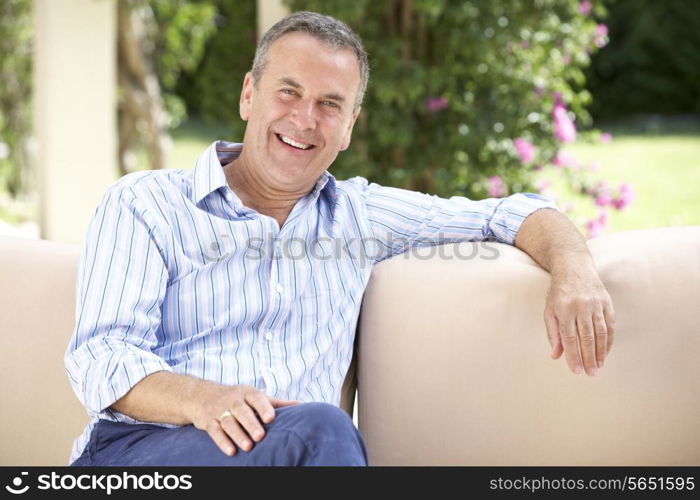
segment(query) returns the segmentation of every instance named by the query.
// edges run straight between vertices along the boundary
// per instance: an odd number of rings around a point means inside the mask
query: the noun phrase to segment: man
[[[548,199],[529,194],[477,201],[455,196],[449,199],[369,183],[360,177],[338,182],[326,171],[341,150],[347,149],[368,79],[368,60],[358,37],[344,23],[319,14],[300,12],[286,17],[269,30],[259,44],[251,72],[246,75],[240,100],[240,115],[247,123],[243,144],[215,142],[198,158],[193,172],[171,170],[131,173],[109,188],[90,225],[79,271],[75,332],[66,353],[66,367],[76,393],[93,419],[73,446],[72,465],[367,465],[364,443],[349,417],[339,408],[341,385],[349,367],[360,301],[374,264],[418,244],[494,239],[520,247],[552,274],[544,320],[555,360],[564,352],[571,371],[596,374],[612,344],[614,315],[610,298],[598,277],[582,236]],[[338,241],[354,251],[333,251]]]

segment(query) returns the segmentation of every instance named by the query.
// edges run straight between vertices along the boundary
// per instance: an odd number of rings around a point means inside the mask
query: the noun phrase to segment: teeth
[[[278,135],[283,142],[299,149],[303,149],[304,150],[308,149],[312,146],[310,145],[297,142],[283,135],[279,134]]]

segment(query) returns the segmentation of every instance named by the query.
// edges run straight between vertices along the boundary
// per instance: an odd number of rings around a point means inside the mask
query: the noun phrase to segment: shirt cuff
[[[493,217],[489,224],[490,231],[494,238],[500,242],[514,246],[516,236],[524,220],[530,215],[536,211],[545,208],[549,208],[559,210],[556,204],[552,199],[533,193],[516,193],[502,200],[497,207]]]

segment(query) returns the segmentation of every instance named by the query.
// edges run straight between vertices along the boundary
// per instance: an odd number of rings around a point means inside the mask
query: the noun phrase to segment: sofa
[[[357,408],[356,420],[366,443],[370,465],[700,465],[700,227],[692,226],[620,232],[588,240],[588,245],[614,303],[617,318],[615,343],[603,369],[594,377],[572,374],[563,359],[552,360],[543,320],[544,302],[550,276],[526,254],[514,247],[493,242],[465,243],[417,248],[376,265],[363,300],[356,338],[355,356],[344,385],[342,406],[350,415]],[[74,324],[75,286],[80,246],[0,236],[0,302],[2,350],[0,361],[0,465],[67,465],[73,439],[79,435],[89,418],[70,388],[62,358]]]

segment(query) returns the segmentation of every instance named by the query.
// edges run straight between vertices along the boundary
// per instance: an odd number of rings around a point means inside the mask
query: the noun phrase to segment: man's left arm
[[[544,316],[547,333],[552,349],[551,357],[556,360],[564,352],[569,368],[575,373],[580,373],[584,369],[588,375],[595,375],[603,363],[613,343],[615,315],[611,298],[599,277],[584,237],[568,218],[556,210],[542,209],[531,213],[522,223],[516,235],[515,246],[527,253],[551,275],[551,284],[547,294]]]

